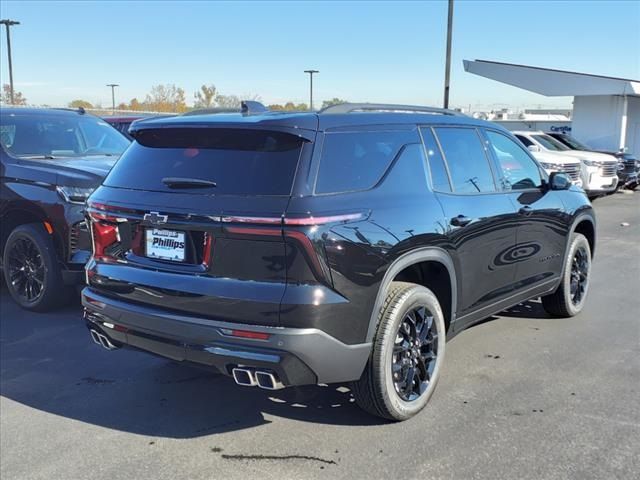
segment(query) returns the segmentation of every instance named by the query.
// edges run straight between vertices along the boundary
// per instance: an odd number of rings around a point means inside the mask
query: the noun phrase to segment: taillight
[[[118,241],[118,235],[117,226],[105,223],[99,220],[91,220],[91,224],[93,245],[93,253],[95,258],[104,258],[110,256],[106,253],[106,249]]]

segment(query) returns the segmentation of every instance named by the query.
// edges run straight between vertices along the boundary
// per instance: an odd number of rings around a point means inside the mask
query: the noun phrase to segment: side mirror
[[[540,152],[541,150],[539,146],[537,145],[530,145],[526,148],[530,151],[533,152]]]
[[[570,188],[572,184],[570,177],[566,173],[562,172],[552,172],[549,176],[549,186],[550,190],[566,190]]]

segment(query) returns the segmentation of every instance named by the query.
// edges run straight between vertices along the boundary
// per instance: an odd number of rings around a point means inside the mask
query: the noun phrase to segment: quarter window
[[[434,130],[442,148],[451,177],[453,189],[456,193],[468,193],[491,192],[496,191],[495,184],[490,165],[486,155],[484,147],[476,130],[472,128],[441,127]]]
[[[406,141],[406,135],[395,132],[373,132],[349,132],[329,133],[325,135],[323,150],[315,189],[315,193],[335,193],[368,189],[373,187],[381,178]]]
[[[507,189],[518,190],[533,188],[539,188],[542,182],[540,172],[536,164],[523,149],[515,142],[503,134],[491,131],[487,131],[486,133],[499,164],[501,168]]]

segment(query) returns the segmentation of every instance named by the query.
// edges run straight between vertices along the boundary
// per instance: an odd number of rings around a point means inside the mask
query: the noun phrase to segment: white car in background
[[[543,150],[532,142],[529,141],[521,134],[529,132],[512,132],[525,146],[529,150],[544,169],[549,174],[553,172],[565,172],[571,179],[573,184],[583,188],[582,171],[581,160],[566,155],[562,155],[554,152]]]
[[[590,198],[615,191],[619,180],[617,176],[618,162],[615,157],[602,153],[572,150],[554,138],[541,131],[514,131],[513,133],[534,155],[542,164],[546,163],[541,154],[575,160],[581,163],[581,174],[582,186]]]

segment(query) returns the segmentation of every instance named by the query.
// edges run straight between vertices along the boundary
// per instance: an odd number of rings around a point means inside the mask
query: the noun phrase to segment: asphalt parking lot
[[[598,243],[588,303],[582,314],[572,319],[549,319],[534,300],[470,328],[449,343],[442,379],[428,407],[416,418],[401,424],[386,423],[362,413],[352,402],[346,385],[289,389],[274,393],[238,387],[229,378],[132,351],[106,352],[92,343],[82,322],[78,304],[52,314],[28,314],[14,306],[3,287],[0,302],[0,396],[0,478],[5,479],[91,479],[342,478],[561,478],[639,478],[640,472],[640,194],[617,194],[594,201],[598,216]]]

